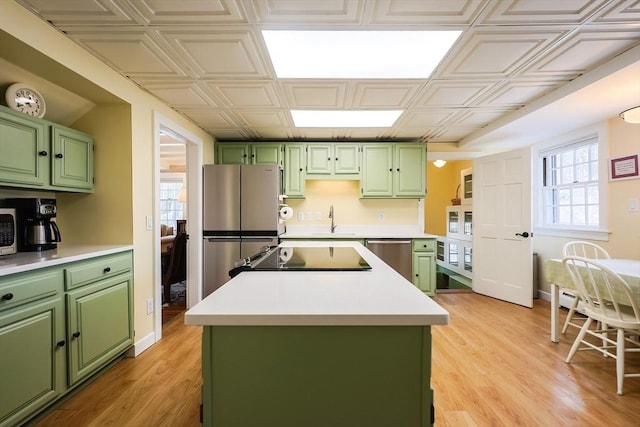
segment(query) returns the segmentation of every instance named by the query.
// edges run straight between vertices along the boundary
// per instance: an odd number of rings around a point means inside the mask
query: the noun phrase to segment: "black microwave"
[[[16,210],[9,208],[0,208],[0,255],[16,254],[17,250],[16,237],[17,239],[16,222]]]

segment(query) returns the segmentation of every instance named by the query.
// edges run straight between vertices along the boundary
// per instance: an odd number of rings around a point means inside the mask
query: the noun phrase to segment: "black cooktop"
[[[251,257],[250,262],[246,262],[230,271],[229,274],[233,277],[242,271],[360,271],[371,270],[371,267],[353,247],[275,247],[260,257]]]

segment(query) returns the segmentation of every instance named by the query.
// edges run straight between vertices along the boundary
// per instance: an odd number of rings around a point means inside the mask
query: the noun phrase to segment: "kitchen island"
[[[367,271],[290,271],[242,272],[187,312],[184,319],[187,324],[203,325],[203,426],[308,426],[427,426],[433,423],[433,393],[430,387],[431,353],[431,325],[446,325],[449,319],[447,312],[358,242],[285,242],[286,246],[353,247],[372,268]]]

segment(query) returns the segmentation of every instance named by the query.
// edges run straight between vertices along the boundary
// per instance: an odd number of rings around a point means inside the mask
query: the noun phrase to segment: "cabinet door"
[[[392,145],[388,144],[362,144],[362,151],[361,193],[362,197],[389,197],[393,196],[393,179],[392,175],[393,157]]]
[[[0,150],[2,154],[0,158],[0,182],[4,185],[16,186],[21,184],[31,186],[45,186],[48,182],[48,163],[49,159],[48,138],[46,126],[43,122],[25,115],[21,117],[8,112],[0,111]]]
[[[133,335],[132,280],[131,275],[121,275],[73,290],[67,293],[67,312],[69,352],[69,361],[68,376],[69,384],[72,385],[101,367],[111,359],[126,350],[133,342]]]
[[[53,125],[52,128],[51,185],[58,187],[63,187],[67,189],[72,189],[90,191],[93,189],[93,141],[91,137],[81,132],[71,129]]]
[[[394,171],[395,175],[394,182],[394,195],[400,197],[424,197],[426,190],[426,152],[425,147],[421,144],[396,144],[395,148]]]
[[[418,253],[414,253],[413,262],[413,284],[429,296],[433,296],[435,293],[435,282],[436,284],[435,276],[436,270],[434,257],[433,253],[416,252]]]
[[[282,165],[281,152],[281,145],[277,144],[255,144],[251,146],[251,164],[273,164]]]
[[[359,146],[356,144],[336,144],[334,147],[334,173],[337,175],[344,175],[359,174],[360,170],[359,153]]]
[[[310,144],[306,146],[307,156],[306,173],[309,174],[332,175],[333,171],[333,149],[332,145],[326,144]]]
[[[303,198],[305,195],[305,176],[304,167],[305,151],[303,145],[291,144],[285,144],[285,168],[284,172],[285,178],[285,193],[288,197],[297,198]]]
[[[0,312],[0,425],[19,425],[21,421],[46,405],[65,391],[65,353],[63,304],[60,295],[48,298],[13,309]]]
[[[249,146],[245,144],[221,144],[217,144],[217,149],[216,164],[249,164]]]

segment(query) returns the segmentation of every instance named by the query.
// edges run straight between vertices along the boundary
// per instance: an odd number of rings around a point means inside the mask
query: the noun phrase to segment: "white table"
[[[574,284],[564,266],[561,259],[550,259],[545,262],[544,269],[545,276],[551,285],[551,338],[552,342],[558,342],[557,336],[558,326],[559,300],[559,288],[575,289]],[[597,259],[598,262],[620,275],[629,285],[637,301],[640,303],[640,260],[616,259]]]

